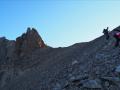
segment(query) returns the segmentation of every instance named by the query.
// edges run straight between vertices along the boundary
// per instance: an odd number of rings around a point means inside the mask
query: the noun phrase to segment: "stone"
[[[84,88],[95,89],[102,89],[102,87],[99,81],[97,80],[86,80],[82,82]]]
[[[118,85],[119,87],[120,83],[120,78],[118,77],[102,77],[100,78],[104,81],[107,81],[112,84]]]
[[[109,87],[110,85],[111,84],[107,81],[104,82],[105,87]]]
[[[54,90],[62,90],[62,88],[60,84],[58,83],[57,82],[53,89]]]
[[[72,65],[74,65],[78,63],[77,59],[76,61],[75,59],[72,63]]]
[[[77,75],[79,76],[74,77],[76,76],[72,76],[70,79],[71,82],[75,84],[79,85],[81,80],[85,80],[89,78],[88,77],[87,75],[81,76],[83,75]]]
[[[70,79],[70,81],[74,81],[76,79],[75,76],[71,76]]]
[[[70,87],[68,86],[70,85],[68,81],[67,81],[63,87],[63,89]]]
[[[120,73],[120,65],[116,67],[115,72]]]

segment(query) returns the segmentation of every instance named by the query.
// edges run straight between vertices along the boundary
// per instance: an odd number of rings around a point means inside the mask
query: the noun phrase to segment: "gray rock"
[[[75,76],[71,76],[70,79],[70,81],[74,81],[76,79]]]
[[[63,87],[64,90],[66,88],[69,87],[69,85],[70,85],[68,81],[67,81]]]
[[[70,79],[70,81],[74,83],[78,83],[82,80],[84,80],[88,79],[89,76],[87,75],[82,76],[84,75],[79,75],[77,76],[72,76]]]
[[[104,82],[105,87],[109,87],[110,85],[111,84],[107,81]]]
[[[95,79],[97,80],[86,80],[82,82],[84,88],[95,89],[101,89],[102,87],[99,80]]]
[[[72,63],[72,65],[74,65],[78,63],[77,59],[76,61],[75,59]]]
[[[58,83],[57,82],[53,89],[54,90],[62,90],[62,88],[60,84]]]
[[[116,67],[115,72],[120,73],[120,65]]]
[[[109,83],[114,84],[120,86],[120,78],[118,77],[102,77],[101,79],[104,81],[108,81]]]

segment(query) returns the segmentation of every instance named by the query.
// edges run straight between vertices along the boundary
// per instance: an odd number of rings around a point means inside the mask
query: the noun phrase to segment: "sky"
[[[85,42],[91,41],[92,40],[102,35],[102,30],[107,27],[109,27],[109,31],[116,27],[120,25],[120,1],[118,0],[0,0],[0,37],[1,37],[5,36],[7,39],[14,40],[23,33],[26,32],[27,27],[32,27],[36,28],[44,41],[47,45],[54,47],[66,47],[76,43]]]

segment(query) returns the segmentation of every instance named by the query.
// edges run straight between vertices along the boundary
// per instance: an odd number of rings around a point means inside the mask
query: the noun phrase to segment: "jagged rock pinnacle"
[[[44,42],[38,33],[36,29],[32,28],[33,29],[29,28],[28,28],[26,33],[23,33],[20,37],[16,38],[16,46],[15,44],[16,50],[16,52],[17,54],[26,53],[24,54],[29,53],[38,48],[43,48],[47,46],[44,44]]]

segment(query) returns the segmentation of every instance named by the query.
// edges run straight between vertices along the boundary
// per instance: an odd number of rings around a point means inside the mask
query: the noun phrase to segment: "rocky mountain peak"
[[[44,44],[44,42],[41,37],[38,33],[36,29],[34,28],[32,28],[32,29],[28,27],[27,30],[27,32],[22,34],[20,37],[16,38],[16,46],[15,44],[16,48],[16,53],[18,54],[25,53],[23,54],[28,53],[29,53],[34,50],[38,48],[43,48],[47,46]]]

